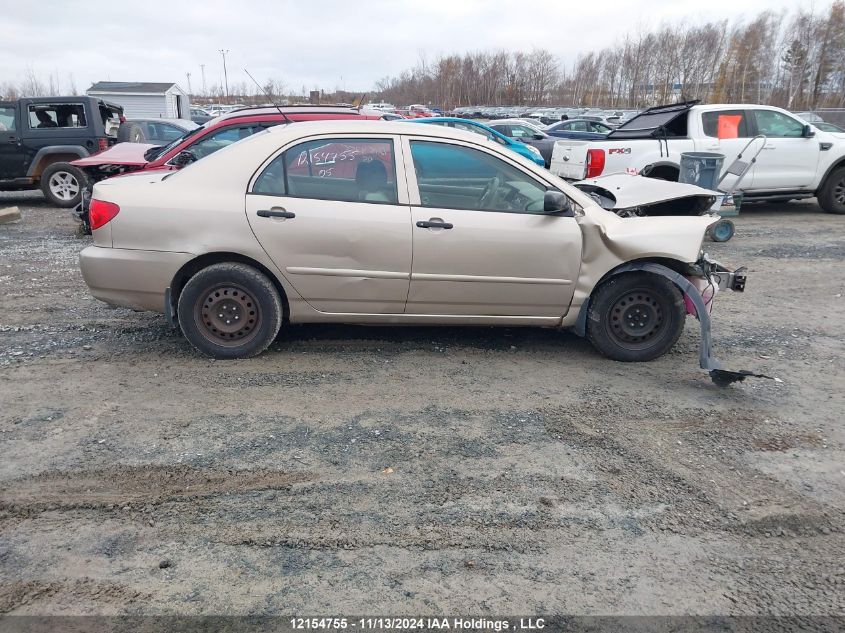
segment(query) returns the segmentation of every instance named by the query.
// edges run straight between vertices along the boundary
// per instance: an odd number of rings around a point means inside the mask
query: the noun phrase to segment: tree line
[[[568,67],[546,49],[539,48],[529,52],[486,51],[442,56],[430,61],[422,57],[414,67],[377,82],[375,97],[398,104],[423,103],[452,108],[464,105],[537,105],[552,104],[618,108],[637,108],[680,100],[700,99],[706,102],[768,103],[795,110],[845,106],[845,1],[836,0],[824,10],[764,11],[752,19],[733,23],[725,20],[696,24],[676,23],[629,35],[614,46],[580,54]]]
[[[430,61],[423,55],[415,65],[396,76],[377,81],[369,101],[384,100],[403,106],[419,102],[449,109],[469,105],[570,105],[624,109],[692,99],[714,102],[765,103],[798,110],[845,106],[845,0],[836,0],[821,10],[799,8],[792,11],[764,11],[750,19],[733,22],[725,20],[697,24],[675,23],[626,35],[618,44],[601,50],[581,53],[569,66],[544,47],[526,51],[484,51],[440,56]],[[309,92],[304,85],[298,95],[291,95],[282,79],[269,80],[260,88],[249,82],[234,81],[226,89],[217,83],[193,97],[226,101],[226,91],[229,102],[260,103],[270,99],[282,102],[307,100]],[[43,96],[78,93],[71,74],[61,79],[57,70],[42,81],[29,66],[21,81],[0,81],[0,97]],[[338,91],[320,94],[323,102],[350,102],[361,93]]]

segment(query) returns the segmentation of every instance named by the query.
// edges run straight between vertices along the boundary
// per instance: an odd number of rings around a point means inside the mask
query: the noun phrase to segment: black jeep
[[[31,189],[41,188],[48,201],[59,207],[73,207],[80,202],[86,180],[84,173],[69,162],[106,149],[117,142],[119,129],[124,120],[122,107],[95,98],[82,96],[78,97],[53,97],[23,98],[13,102],[0,101],[0,191]]]

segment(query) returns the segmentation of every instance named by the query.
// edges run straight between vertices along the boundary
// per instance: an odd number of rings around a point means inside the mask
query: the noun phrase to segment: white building
[[[124,108],[124,117],[129,118],[179,118],[190,119],[190,102],[189,97],[176,83],[124,82],[103,81],[95,83],[86,91],[87,95],[120,105]]]

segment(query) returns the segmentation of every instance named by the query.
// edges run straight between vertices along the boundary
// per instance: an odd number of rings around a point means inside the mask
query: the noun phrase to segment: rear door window
[[[747,121],[747,113],[743,110],[721,110],[721,111],[702,112],[702,127],[705,135],[709,137],[722,139],[737,138],[746,138],[750,137],[750,127]]]
[[[0,132],[9,131],[16,131],[15,114],[15,106],[10,106],[0,105]]]
[[[70,128],[83,128],[88,126],[84,104],[80,103],[50,104],[46,102],[28,105],[29,125],[31,129]]]
[[[392,139],[323,139],[299,144],[287,150],[268,165],[255,182],[251,193],[266,195],[274,195],[313,199],[382,204],[397,204],[398,199],[394,148]]]

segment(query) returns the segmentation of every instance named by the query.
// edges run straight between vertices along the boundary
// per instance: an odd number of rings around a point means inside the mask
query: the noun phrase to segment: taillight
[[[92,199],[89,207],[89,221],[92,231],[97,229],[103,226],[112,220],[120,212],[120,207],[116,204],[95,199]]]
[[[125,116],[121,113],[118,118],[119,118],[119,122],[122,124],[126,122]]]
[[[601,149],[588,149],[587,154],[586,163],[587,167],[586,174],[586,178],[596,177],[602,174],[605,164],[605,152]]]
[[[107,149],[108,147],[108,140],[104,138],[100,138],[99,140],[98,138],[98,147],[99,151],[103,151]]]

